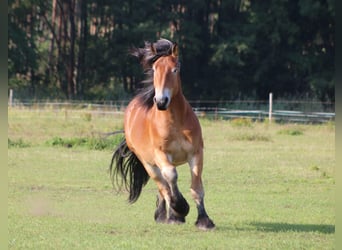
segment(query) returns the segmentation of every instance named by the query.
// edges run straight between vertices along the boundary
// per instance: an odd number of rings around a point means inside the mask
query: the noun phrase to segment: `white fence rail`
[[[211,119],[224,119],[226,120],[240,118],[249,118],[255,120],[271,120],[277,122],[315,123],[322,123],[335,120],[335,107],[334,103],[326,103],[307,101],[274,101],[271,97],[269,101],[205,101],[189,101],[198,117],[205,117]],[[8,105],[11,107],[43,111],[52,110],[56,112],[67,110],[69,114],[73,112],[82,113],[91,113],[94,115],[105,115],[122,114],[130,100],[112,101],[94,101],[88,102],[84,101],[62,102],[30,101],[21,101],[13,99]]]
[[[285,122],[308,123],[322,123],[335,120],[335,113],[327,112],[313,112],[307,113],[309,112],[294,111],[278,110],[274,110],[271,114],[273,121],[280,122]],[[197,116],[204,116],[209,117],[215,119],[228,119],[245,118],[249,118],[255,120],[261,120],[259,121],[270,119],[270,113],[266,111],[258,110],[220,110],[220,111],[204,113],[198,109],[194,111],[199,115]]]

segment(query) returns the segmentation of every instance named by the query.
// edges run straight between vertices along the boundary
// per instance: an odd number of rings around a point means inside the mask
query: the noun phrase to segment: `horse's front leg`
[[[167,219],[169,223],[180,223],[185,222],[185,218],[189,211],[189,206],[187,202],[182,195],[178,188],[177,182],[178,176],[176,169],[176,167],[172,165],[172,159],[166,154],[162,152],[158,152],[158,159],[157,163],[160,169],[162,177],[167,182],[167,186],[163,185],[158,188],[163,197],[165,201],[167,212]]]
[[[196,222],[195,224],[199,229],[206,230],[212,229],[216,226],[215,225],[211,219],[209,217],[205,209],[204,202],[204,190],[201,175],[202,177],[203,161],[203,150],[201,149],[190,159],[189,163],[191,171],[192,180],[191,187],[191,194],[197,206],[198,213],[198,217]]]
[[[189,206],[187,202],[179,190],[177,184],[178,175],[175,167],[173,166],[164,166],[161,171],[163,176],[167,182],[169,187],[169,194],[164,196],[169,213],[168,214],[168,218],[170,223],[177,222],[175,223],[181,222],[185,222],[185,216],[188,214],[189,210]]]

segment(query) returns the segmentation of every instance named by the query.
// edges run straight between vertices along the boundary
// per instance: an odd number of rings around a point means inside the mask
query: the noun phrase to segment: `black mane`
[[[154,103],[153,99],[155,95],[155,92],[153,84],[150,84],[145,87],[138,90],[138,94],[137,94],[136,98],[138,98],[141,104],[149,109],[152,108],[152,107]]]
[[[131,55],[137,57],[141,63],[147,77],[142,83],[146,86],[138,90],[137,96],[142,104],[148,108],[151,108],[153,105],[153,100],[155,93],[153,82],[153,73],[152,69],[153,63],[161,57],[168,56],[172,54],[172,48],[175,43],[165,39],[161,39],[154,43],[145,42],[145,48],[133,48],[131,51]]]

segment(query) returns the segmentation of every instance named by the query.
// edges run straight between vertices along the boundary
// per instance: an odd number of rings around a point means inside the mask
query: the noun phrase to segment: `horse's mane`
[[[145,47],[143,48],[133,48],[131,52],[132,55],[137,57],[140,61],[144,69],[144,70],[148,70],[152,69],[152,66],[154,62],[158,59],[163,56],[167,56],[172,54],[172,47],[174,43],[166,39],[159,39],[156,43],[145,42]]]
[[[145,42],[145,48],[133,48],[131,51],[131,55],[137,57],[142,65],[144,71],[147,76],[145,80],[142,83],[146,86],[138,90],[137,97],[142,104],[148,108],[151,108],[153,105],[153,100],[155,93],[153,84],[153,72],[152,67],[154,62],[163,56],[168,56],[172,54],[172,47],[174,43],[166,39],[161,39],[154,43]]]

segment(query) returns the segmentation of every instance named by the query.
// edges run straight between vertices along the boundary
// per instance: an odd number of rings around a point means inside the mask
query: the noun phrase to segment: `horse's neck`
[[[173,119],[178,122],[182,123],[186,117],[187,106],[187,102],[182,92],[181,91],[178,93],[172,99],[170,105],[169,110]]]

